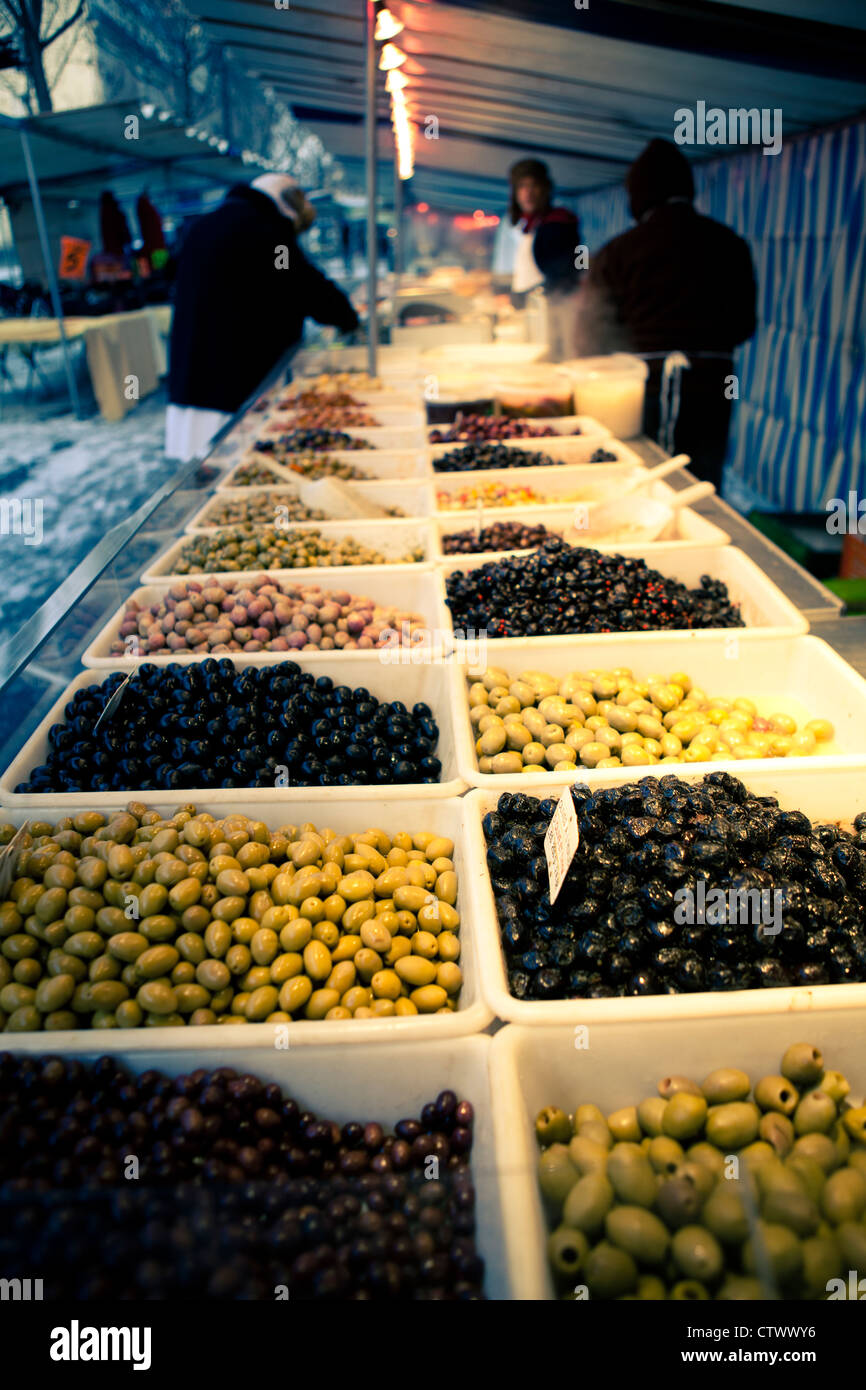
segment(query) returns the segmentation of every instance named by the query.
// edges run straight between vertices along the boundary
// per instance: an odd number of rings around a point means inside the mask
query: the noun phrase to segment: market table
[[[171,306],[154,306],[139,310],[96,317],[81,316],[65,317],[61,323],[67,341],[84,341],[92,387],[103,418],[112,421],[121,419],[140,399],[154,391],[168,366],[164,339],[170,328]],[[0,319],[0,346],[43,346],[61,343],[61,324],[56,318]]]

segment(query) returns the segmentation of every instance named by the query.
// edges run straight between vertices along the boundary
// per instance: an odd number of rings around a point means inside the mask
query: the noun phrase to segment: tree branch
[[[74,13],[57,27],[54,32],[45,38],[40,40],[40,45],[43,50],[46,48],[70,28],[83,16],[86,6],[86,0],[79,0],[79,3]]]

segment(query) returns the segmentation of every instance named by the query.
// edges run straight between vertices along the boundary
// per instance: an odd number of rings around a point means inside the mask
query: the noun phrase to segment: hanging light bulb
[[[388,72],[385,83],[386,90],[393,95],[394,93],[407,87],[409,83],[405,75],[396,68]]]
[[[144,118],[149,120],[154,116],[156,109],[155,105],[152,103],[141,103],[141,113]]]
[[[406,61],[406,54],[391,42],[385,44],[380,57],[379,65],[379,69],[387,72],[399,67]]]
[[[386,7],[378,12],[376,27],[374,36],[375,40],[380,42],[392,39],[404,29],[404,24]]]

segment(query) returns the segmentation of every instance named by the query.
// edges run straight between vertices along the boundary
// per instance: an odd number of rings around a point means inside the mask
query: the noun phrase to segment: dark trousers
[[[720,491],[730,422],[732,401],[725,394],[732,368],[731,362],[693,362],[692,367],[681,374],[680,410],[674,432],[674,453],[688,453],[691,458],[690,471],[701,480],[709,480]],[[657,373],[651,372],[647,387],[644,421],[644,433],[654,440],[658,439],[661,417],[661,383]]]

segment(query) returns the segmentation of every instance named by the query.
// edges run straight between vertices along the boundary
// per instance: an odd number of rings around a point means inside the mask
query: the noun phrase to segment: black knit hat
[[[552,201],[554,186],[548,167],[543,161],[531,158],[525,158],[514,163],[509,170],[511,190],[510,211],[512,224],[516,225],[523,215],[516,200],[516,190],[520,181],[524,179],[535,179],[546,191],[548,207]]]
[[[632,214],[637,222],[648,212],[673,197],[684,197],[691,201],[694,197],[694,183],[691,168],[688,161],[677,146],[669,141],[657,138],[651,141],[630,168],[626,177],[626,185],[629,196]]]

